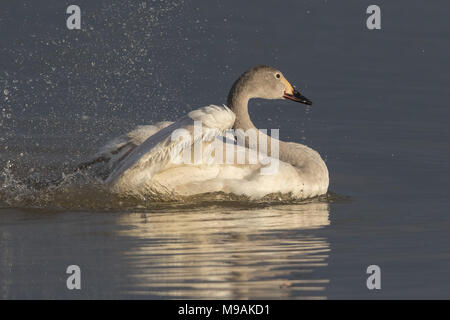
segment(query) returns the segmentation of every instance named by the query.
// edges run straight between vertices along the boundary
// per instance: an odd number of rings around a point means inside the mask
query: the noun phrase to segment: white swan
[[[287,99],[306,104],[312,104],[309,100],[296,91],[279,70],[266,66],[257,66],[244,73],[233,85],[228,96],[228,106],[208,106],[193,111],[176,122],[161,122],[154,125],[142,126],[131,132],[113,140],[101,149],[92,160],[82,165],[84,167],[100,163],[105,172],[105,183],[113,192],[141,196],[156,192],[168,192],[187,196],[212,192],[222,192],[248,196],[252,199],[258,199],[272,193],[287,194],[299,199],[303,199],[325,194],[329,184],[328,169],[319,154],[310,148],[300,144],[275,140],[268,140],[267,154],[262,154],[260,142],[252,143],[248,136],[236,147],[234,137],[225,138],[229,129],[254,130],[263,137],[268,137],[257,130],[250,118],[248,112],[248,102],[250,98]],[[195,152],[196,144],[201,146],[199,161],[195,163],[182,162],[186,154],[190,155]],[[263,174],[261,170],[276,162],[276,145],[279,146],[277,169],[270,174]],[[233,152],[231,163],[225,163],[220,155],[229,154]],[[238,152],[245,153],[245,162],[237,162]],[[192,135],[173,135],[181,131]],[[200,121],[202,126],[200,132],[196,126]],[[257,159],[256,163],[250,163],[250,158]]]

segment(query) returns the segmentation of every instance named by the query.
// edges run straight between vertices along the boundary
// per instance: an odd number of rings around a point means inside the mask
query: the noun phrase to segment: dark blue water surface
[[[176,1],[40,1],[1,1],[0,12],[0,298],[252,298],[287,299],[310,298],[450,298],[450,130],[449,1],[380,1],[382,30],[368,30],[366,25],[368,1]],[[111,138],[138,125],[176,119],[193,109],[210,104],[224,104],[232,82],[243,72],[257,63],[277,67],[301,92],[315,103],[311,108],[281,100],[251,100],[250,113],[259,128],[279,128],[281,139],[306,144],[319,152],[326,161],[330,174],[331,200],[318,200],[305,204],[204,201],[200,203],[141,205],[126,209],[98,196],[80,190],[56,195],[51,184]],[[82,269],[82,290],[69,291],[66,287],[66,267],[75,263]],[[66,29],[66,7],[78,3],[82,12],[82,31]],[[381,290],[368,290],[366,269],[370,264],[381,267]]]

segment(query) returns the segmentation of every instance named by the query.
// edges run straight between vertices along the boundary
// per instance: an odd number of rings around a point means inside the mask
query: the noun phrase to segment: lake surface
[[[70,3],[53,0],[38,1],[2,1],[0,17],[0,295],[2,299],[94,298],[195,299],[352,299],[450,298],[450,122],[449,1],[380,1],[382,30],[367,30],[366,25],[368,1],[303,1],[289,2],[257,1],[257,5],[235,1],[143,1],[130,4],[114,1],[76,1],[82,11],[82,30],[67,30],[65,10]],[[321,153],[330,171],[330,196],[301,203],[289,201],[255,202],[221,199],[163,202],[155,200],[126,204],[87,187],[83,178],[71,176],[74,167],[113,137],[142,124],[178,118],[199,106],[225,103],[230,86],[241,73],[257,63],[278,67],[290,82],[315,103],[310,108],[285,101],[250,101],[250,114],[259,128],[280,128],[280,139],[306,144]],[[66,267],[78,264],[82,273],[81,290],[66,289]],[[381,270],[381,290],[368,290],[366,268],[377,264]]]

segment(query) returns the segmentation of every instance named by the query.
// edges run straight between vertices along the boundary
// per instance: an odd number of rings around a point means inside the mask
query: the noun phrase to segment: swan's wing
[[[174,122],[165,121],[150,125],[137,126],[133,131],[115,138],[102,147],[91,159],[78,165],[78,169],[84,169],[101,163],[103,167],[111,170],[133,150],[151,136],[173,123]]]
[[[194,150],[196,142],[211,143],[215,137],[222,135],[225,131],[233,126],[235,119],[235,115],[229,108],[211,105],[190,112],[187,116],[157,132],[131,151],[123,160],[120,164],[109,176],[106,181],[107,185],[111,186],[113,190],[120,192],[127,192],[131,190],[137,190],[149,183],[154,175],[169,166],[177,166],[186,150]],[[198,123],[202,123],[200,133],[198,130]]]

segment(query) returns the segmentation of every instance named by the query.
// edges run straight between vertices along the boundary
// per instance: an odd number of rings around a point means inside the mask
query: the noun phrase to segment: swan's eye
[[[278,73],[274,76],[276,76],[276,78],[280,78],[282,76]]]

